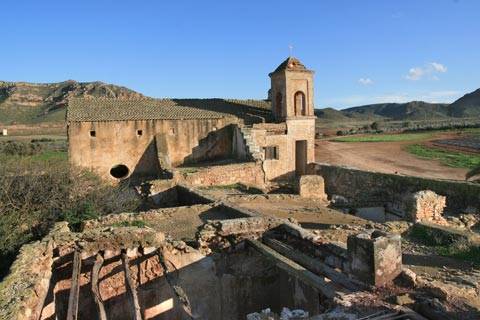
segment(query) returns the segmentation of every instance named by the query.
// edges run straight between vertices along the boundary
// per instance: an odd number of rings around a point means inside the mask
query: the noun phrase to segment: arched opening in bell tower
[[[300,116],[298,115],[305,116],[306,114],[306,101],[305,94],[301,91],[297,91],[294,96],[294,112],[296,116]]]

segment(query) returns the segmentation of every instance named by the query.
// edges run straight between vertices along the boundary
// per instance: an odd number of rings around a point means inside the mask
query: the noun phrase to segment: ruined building
[[[297,59],[290,57],[270,73],[272,101],[254,100],[195,99],[139,99],[135,100],[99,99],[73,99],[69,102],[67,116],[70,160],[73,165],[92,169],[104,178],[119,179],[138,176],[154,176],[179,166],[223,159],[242,161],[252,160],[261,162],[266,179],[288,178],[305,172],[307,164],[314,161],[314,135],[315,121],[313,101],[313,71],[309,70]]]
[[[140,184],[133,183],[122,195],[141,204],[132,212],[104,215],[96,219],[83,221],[80,227],[71,229],[67,222],[57,222],[43,239],[26,244],[21,249],[7,276],[0,284],[0,319],[37,320],[67,319],[207,320],[299,320],[349,319],[354,320],[397,320],[480,319],[480,269],[466,266],[467,261],[453,261],[435,252],[439,246],[475,253],[480,244],[480,185],[467,182],[429,179],[365,171],[314,162],[313,73],[294,58],[288,58],[272,74],[268,101],[207,99],[136,100],[94,99],[72,99],[67,114],[71,165],[87,168],[112,181],[140,177]]]

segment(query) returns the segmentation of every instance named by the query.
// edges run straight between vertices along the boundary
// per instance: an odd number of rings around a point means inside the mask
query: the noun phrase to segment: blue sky
[[[370,103],[418,100],[449,102],[480,87],[480,0],[398,0],[232,1],[165,1],[89,0],[73,1],[3,0],[0,9],[0,79],[8,81],[53,82],[74,79],[80,81],[102,81],[126,86],[153,97],[198,97],[265,98],[269,85],[268,74],[289,55],[289,45],[293,45],[293,54],[308,67],[316,71],[315,82],[316,108],[331,107],[340,108]]]

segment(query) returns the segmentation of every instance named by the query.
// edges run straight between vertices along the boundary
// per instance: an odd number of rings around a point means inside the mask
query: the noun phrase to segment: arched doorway
[[[305,116],[306,114],[306,101],[305,94],[301,91],[297,91],[294,96],[294,108],[295,114],[296,116],[300,115]]]

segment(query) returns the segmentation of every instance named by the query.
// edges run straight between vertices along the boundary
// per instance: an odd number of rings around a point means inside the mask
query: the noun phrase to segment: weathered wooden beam
[[[129,258],[124,251],[122,254],[122,260],[125,276],[125,281],[128,295],[130,299],[131,303],[133,307],[133,320],[142,320],[141,310],[137,293],[136,289],[129,267]]]
[[[333,285],[305,268],[297,263],[285,257],[276,251],[262,243],[256,240],[246,240],[249,245],[260,253],[266,258],[271,261],[279,268],[285,271],[289,274],[314,288],[325,297],[329,299],[336,297],[342,298],[343,293],[336,290]]]
[[[185,316],[192,320],[194,319],[189,299],[185,292],[176,282],[174,278],[168,268],[166,262],[163,252],[159,249],[158,254],[159,262],[162,267],[166,281],[176,296],[178,300],[182,304],[182,308],[185,313]]]
[[[76,320],[78,312],[79,288],[80,288],[79,281],[81,270],[81,256],[78,251],[74,251],[74,255],[72,265],[72,273],[70,293],[68,303],[67,316],[66,320]]]
[[[286,257],[303,266],[307,269],[314,272],[314,273],[321,274],[332,280],[334,282],[350,290],[355,291],[363,290],[367,286],[363,286],[359,283],[355,283],[351,280],[344,274],[326,265],[322,262],[294,249],[290,246],[278,240],[270,238],[265,238],[264,240],[265,244],[281,254]]]
[[[100,270],[104,262],[104,259],[100,253],[97,253],[95,262],[92,269],[91,282],[92,287],[92,291],[94,295],[94,299],[97,307],[98,316],[99,320],[107,320],[107,318],[102,298],[101,297],[99,289],[99,276]]]

